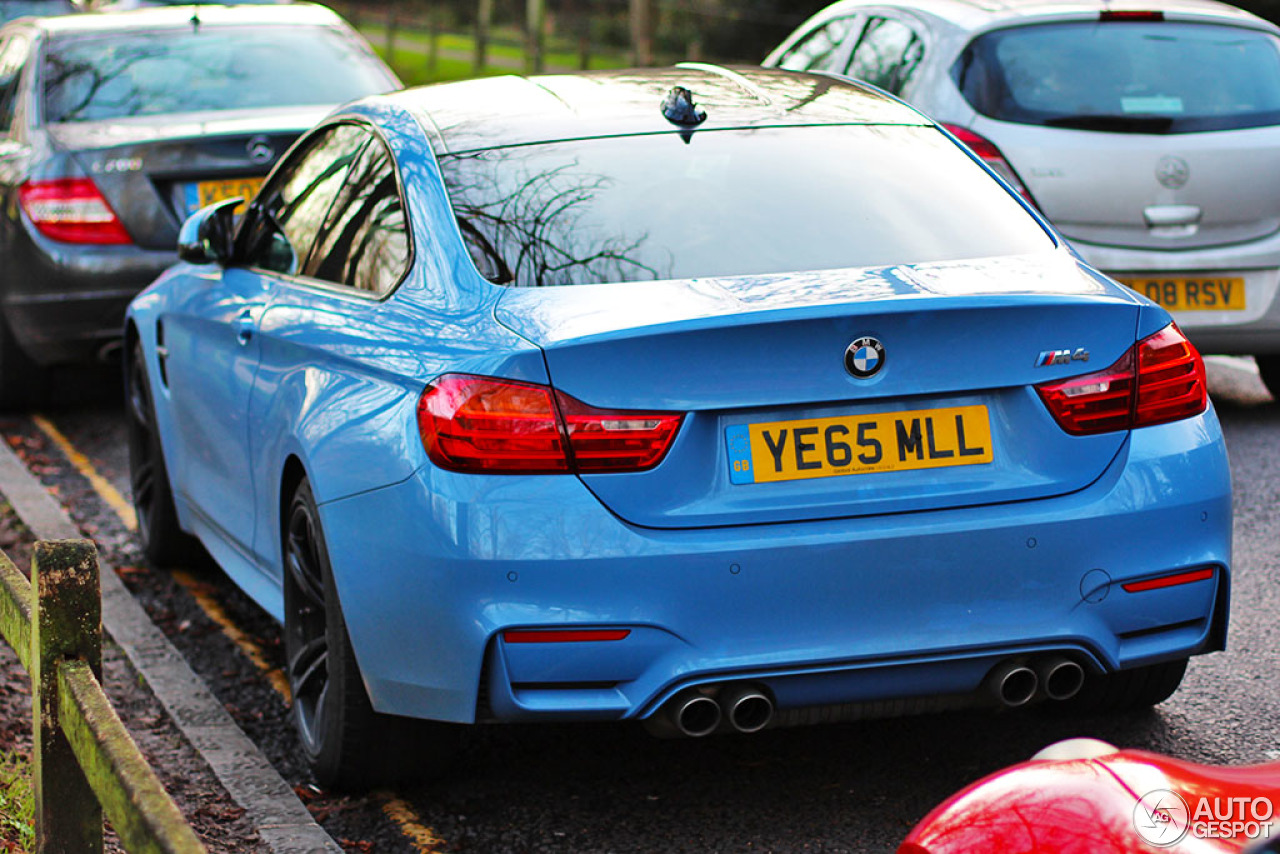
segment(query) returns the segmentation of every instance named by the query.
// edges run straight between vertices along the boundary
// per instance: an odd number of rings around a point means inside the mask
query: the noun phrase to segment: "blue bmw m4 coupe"
[[[688,64],[669,69],[460,82],[370,98],[341,109],[300,139],[239,218],[232,199],[201,210],[183,226],[178,263],[131,304],[125,332],[133,490],[147,553],[158,563],[182,561],[196,539],[250,596],[282,623],[296,722],[315,777],[329,786],[370,784],[410,757],[416,772],[440,769],[469,723],[642,720],[659,733],[692,736],[984,703],[1110,709],[1156,704],[1175,691],[1190,656],[1223,648],[1228,620],[1231,514],[1228,463],[1200,357],[1163,309],[1092,270],[975,156],[922,114],[872,88],[813,75]]]

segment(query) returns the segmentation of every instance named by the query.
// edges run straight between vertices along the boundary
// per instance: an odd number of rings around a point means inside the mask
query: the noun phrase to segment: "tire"
[[[1155,706],[1169,698],[1179,687],[1188,664],[1186,658],[1102,675],[1089,676],[1080,692],[1073,698],[1053,704],[1052,708],[1073,713],[1096,713],[1140,710]]]
[[[324,788],[354,790],[434,776],[446,769],[460,747],[462,727],[379,714],[374,711],[364,686],[340,606],[316,502],[305,478],[296,488],[283,521],[285,636],[286,671],[292,695],[292,711],[303,754],[317,782]]]
[[[202,553],[198,542],[180,528],[156,422],[154,403],[141,342],[135,342],[128,355],[125,395],[126,405],[126,426],[129,454],[130,481],[137,521],[137,532],[145,554],[151,562],[161,567],[190,566],[201,562]]]
[[[1280,402],[1280,355],[1272,354],[1255,356],[1260,376],[1267,389],[1276,400]]]
[[[19,346],[12,333],[6,320],[0,317],[0,411],[14,411],[43,404],[48,386],[47,379],[48,371],[33,361]]]

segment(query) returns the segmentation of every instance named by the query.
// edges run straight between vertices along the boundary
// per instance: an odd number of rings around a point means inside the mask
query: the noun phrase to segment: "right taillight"
[[[1161,424],[1197,415],[1206,409],[1208,400],[1204,363],[1200,355],[1174,323],[1140,341],[1115,363],[1102,371],[1036,386],[1036,390],[1059,425],[1072,435],[1085,435]]]
[[[115,213],[92,180],[87,178],[68,178],[51,180],[29,181],[19,187],[19,202],[38,231],[46,237],[60,242],[78,244],[111,245],[129,244],[133,241]]]
[[[504,474],[633,472],[652,468],[663,459],[684,418],[680,413],[598,409],[545,385],[463,374],[446,374],[429,383],[419,401],[417,411],[419,430],[429,457],[436,465],[455,471]]]
[[[1012,167],[997,146],[988,139],[973,131],[957,125],[946,124],[942,125],[968,147],[987,165],[1000,176],[1029,203],[1035,206],[1035,201]]]

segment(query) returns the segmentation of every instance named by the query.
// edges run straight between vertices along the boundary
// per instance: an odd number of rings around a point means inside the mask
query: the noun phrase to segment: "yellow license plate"
[[[190,213],[211,204],[232,198],[241,197],[247,200],[251,199],[263,183],[263,177],[250,177],[233,179],[202,181],[195,185],[194,199],[189,198]],[[236,214],[243,212],[245,204],[236,207]]]
[[[987,406],[975,405],[962,407],[894,412],[738,425],[726,429],[732,483],[742,484],[990,463],[994,459]]]
[[[1239,277],[1217,277],[1195,278],[1173,277],[1117,277],[1118,281],[1171,311],[1195,311],[1206,310],[1239,311],[1246,309],[1245,280]]]

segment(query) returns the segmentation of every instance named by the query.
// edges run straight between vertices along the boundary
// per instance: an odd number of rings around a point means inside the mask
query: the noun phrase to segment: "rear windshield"
[[[335,28],[312,26],[205,26],[188,29],[102,34],[64,38],[46,48],[43,72],[45,120],[50,123],[95,121],[172,113],[248,109],[268,107],[336,104],[393,88],[393,82],[360,41]]]
[[[1263,126],[1280,123],[1280,40],[1267,33],[1230,26],[1166,21],[1097,21],[1047,24],[994,31],[980,36],[965,50],[954,68],[957,82],[967,100],[980,114],[1010,122],[1136,133],[1180,133]]]
[[[527,287],[745,275],[932,262],[1053,250],[1053,240],[1002,187],[936,128],[860,125],[701,131],[685,142],[678,133],[510,147],[442,157],[441,167],[468,250],[481,273],[497,284]]]

